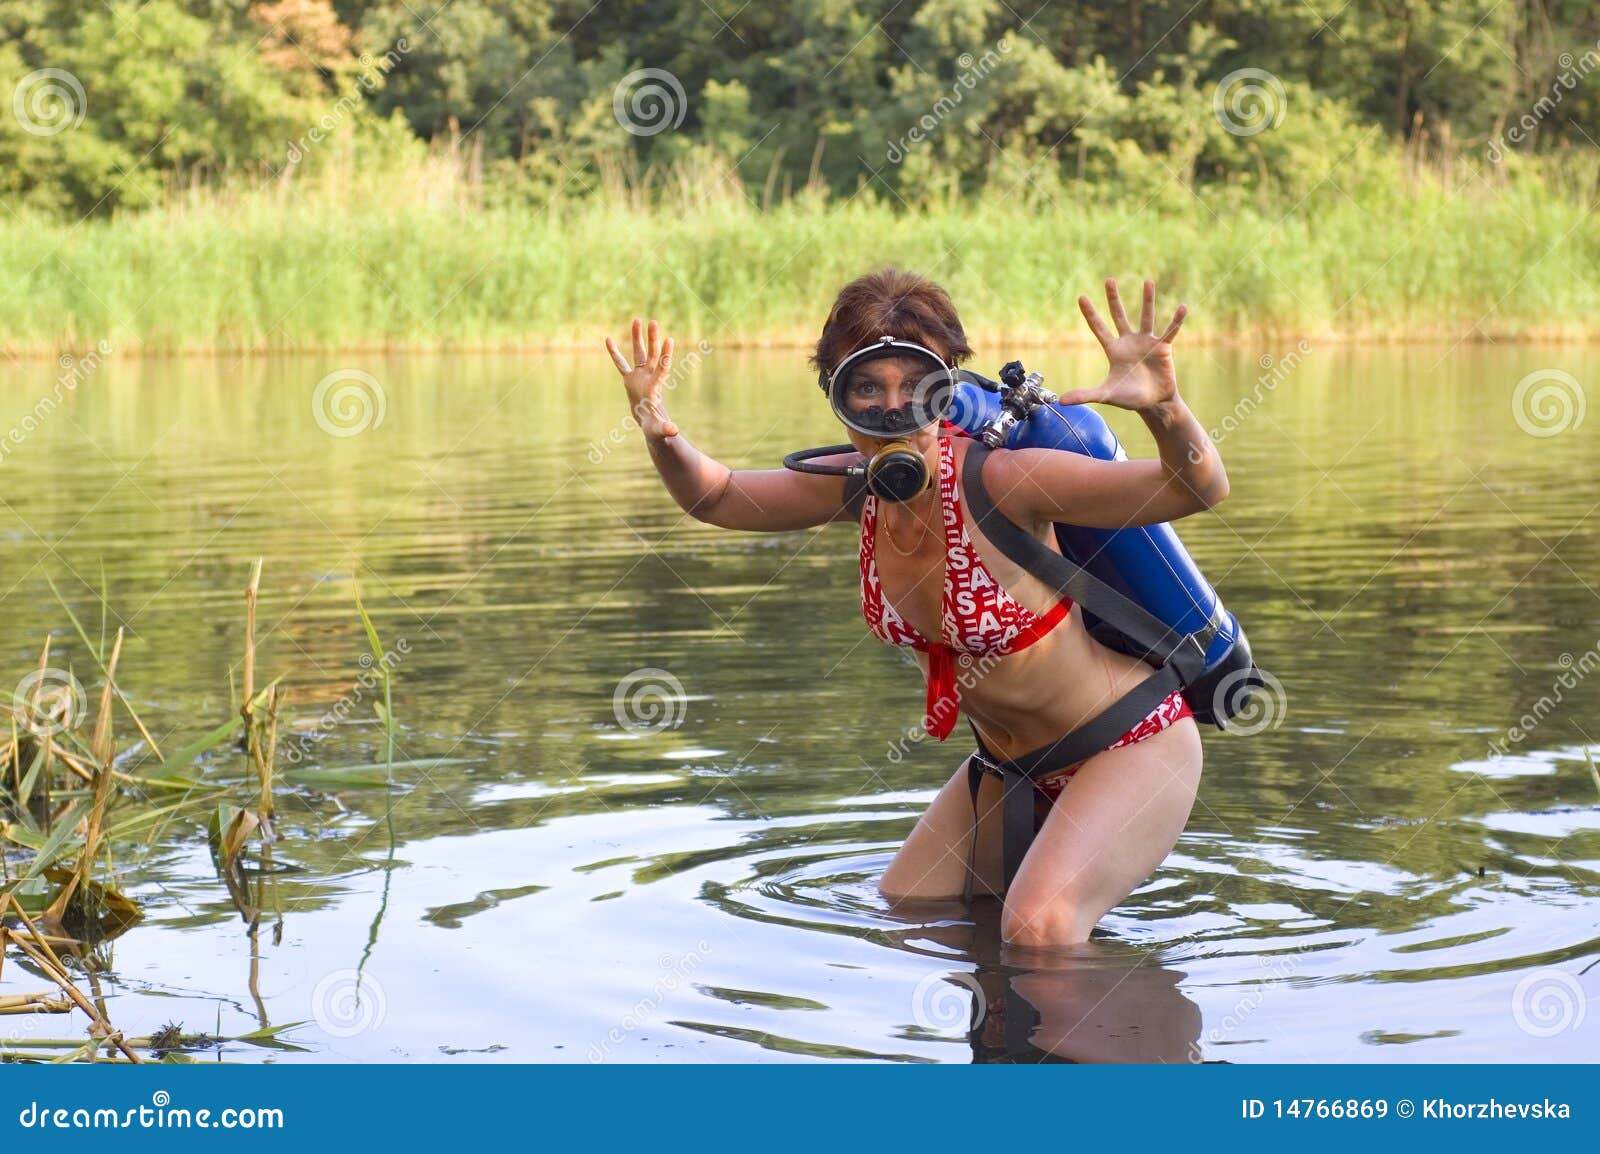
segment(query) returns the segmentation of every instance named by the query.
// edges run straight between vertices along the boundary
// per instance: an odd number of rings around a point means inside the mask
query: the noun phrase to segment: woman
[[[849,498],[844,478],[786,470],[733,471],[691,446],[664,409],[661,386],[671,368],[673,341],[634,319],[632,364],[609,337],[606,343],[665,486],[685,511],[714,526],[755,531],[786,531],[859,518],[863,606],[870,628],[886,642],[912,647],[929,685],[929,730],[943,737],[949,721],[933,715],[957,700],[987,758],[1011,759],[1048,745],[1094,717],[1151,673],[1149,666],[1091,639],[1076,608],[998,550],[969,514],[962,465],[976,443],[941,422],[874,436],[860,430],[834,388],[835,408],[861,457],[873,459],[892,441],[910,445],[929,481],[906,499]],[[971,876],[979,891],[1003,897],[1002,936],[1016,945],[1053,946],[1084,941],[1100,918],[1147,878],[1175,845],[1195,800],[1203,760],[1198,730],[1180,694],[1174,693],[1122,738],[1037,782],[1048,813],[1008,887],[1002,877],[999,780],[982,775],[975,822],[966,761],[945,784],[881,877],[878,890],[891,901],[958,896]],[[978,479],[1001,513],[1056,553],[1054,522],[1112,529],[1171,521],[1211,507],[1228,495],[1228,481],[1215,448],[1178,393],[1171,346],[1187,313],[1182,305],[1157,337],[1153,281],[1145,281],[1139,326],[1130,325],[1113,279],[1106,282],[1110,327],[1083,296],[1078,304],[1111,365],[1102,383],[1061,395],[1062,404],[1104,403],[1139,413],[1155,440],[1160,459],[1106,461],[1044,448],[978,453]],[[943,288],[915,274],[891,269],[857,279],[839,294],[811,358],[826,389],[851,362],[850,395],[872,412],[911,410],[903,393],[915,385],[899,361],[858,356],[890,336],[899,348],[918,346],[952,368],[972,355],[954,307]],[[963,667],[959,691],[951,684],[954,664]]]

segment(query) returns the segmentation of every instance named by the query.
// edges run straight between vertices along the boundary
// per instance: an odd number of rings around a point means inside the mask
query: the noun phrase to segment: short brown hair
[[[847,355],[884,334],[921,344],[943,352],[952,365],[958,365],[973,354],[952,301],[943,287],[916,273],[890,267],[861,277],[846,285],[835,300],[811,359],[812,366],[827,377]]]

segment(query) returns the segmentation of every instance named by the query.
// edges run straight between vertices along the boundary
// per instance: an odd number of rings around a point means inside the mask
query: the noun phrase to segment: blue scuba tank
[[[1252,689],[1261,684],[1243,631],[1236,617],[1223,607],[1215,590],[1205,579],[1172,527],[1166,523],[1115,530],[1057,524],[1054,530],[1063,555],[1173,629],[1187,635],[1215,621],[1217,629],[1205,651],[1204,675],[1184,690],[1197,719],[1225,728],[1226,720],[1239,712]],[[1104,419],[1087,405],[1040,405],[1010,428],[1004,448],[1051,448],[1105,460],[1126,459],[1126,453]],[[962,379],[945,419],[975,437],[998,421],[1003,411],[999,395]],[[1084,605],[1082,614],[1092,636],[1112,648],[1146,659],[1148,648],[1100,619]]]

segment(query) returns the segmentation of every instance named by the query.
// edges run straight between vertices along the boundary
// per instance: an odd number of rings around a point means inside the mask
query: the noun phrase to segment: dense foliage
[[[1581,0],[1056,0],[1031,15],[1003,0],[706,0],[673,5],[632,0],[213,0],[0,0],[0,96],[11,95],[12,115],[0,115],[0,197],[51,211],[80,214],[160,203],[185,186],[295,179],[335,162],[369,169],[409,163],[428,148],[453,150],[487,196],[531,203],[584,195],[610,180],[697,166],[732,177],[756,202],[767,205],[807,188],[915,205],[1009,183],[1046,191],[1078,181],[1151,198],[1216,187],[1295,202],[1338,160],[1347,191],[1384,163],[1591,149],[1600,126],[1600,6]],[[664,99],[668,122],[629,132],[623,119]],[[618,86],[639,69],[665,70],[653,93]],[[1256,116],[1241,132],[1231,115]]]

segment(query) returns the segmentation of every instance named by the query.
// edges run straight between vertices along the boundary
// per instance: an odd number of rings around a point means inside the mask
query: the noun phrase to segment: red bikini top
[[[938,482],[946,549],[946,561],[941,613],[941,638],[935,643],[924,638],[901,618],[884,596],[876,565],[877,498],[868,492],[863,503],[859,552],[863,616],[872,632],[887,644],[916,648],[930,655],[925,726],[929,734],[943,741],[953,729],[960,708],[955,670],[958,656],[969,666],[972,658],[999,657],[1019,652],[1049,632],[1071,611],[1072,599],[1065,598],[1044,616],[1037,616],[1013,599],[983,564],[967,533],[962,513],[951,438],[941,435]]]

